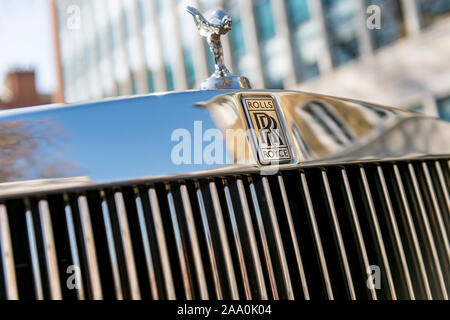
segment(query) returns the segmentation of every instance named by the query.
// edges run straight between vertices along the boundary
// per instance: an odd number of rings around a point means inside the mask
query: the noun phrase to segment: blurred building
[[[36,88],[36,78],[35,71],[31,70],[16,70],[8,73],[5,79],[5,88],[0,100],[0,109],[10,109],[37,105],[48,104],[52,102],[52,95],[40,94]]]
[[[234,73],[247,76],[254,88],[275,88],[295,89],[358,99],[420,111],[450,119],[450,6],[449,0],[211,0],[207,1],[149,0],[52,0],[57,18],[57,30],[65,98],[69,102],[121,95],[127,95],[161,91],[193,89],[213,71],[213,61],[204,40],[200,38],[190,15],[185,12],[186,4],[194,5],[203,11],[221,7],[233,16],[233,29],[224,40],[225,61]],[[379,8],[380,28],[373,22]]]

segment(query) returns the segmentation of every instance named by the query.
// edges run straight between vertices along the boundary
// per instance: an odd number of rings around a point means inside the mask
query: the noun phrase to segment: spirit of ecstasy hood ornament
[[[230,31],[232,27],[232,21],[231,17],[221,10],[217,10],[208,15],[206,19],[197,9],[187,5],[186,9],[194,18],[194,20],[201,36],[206,37],[210,50],[214,54],[215,66],[215,71],[212,76],[201,83],[201,89],[232,89],[249,88],[250,86],[246,77],[233,76],[226,67],[223,60],[223,51],[220,37]]]

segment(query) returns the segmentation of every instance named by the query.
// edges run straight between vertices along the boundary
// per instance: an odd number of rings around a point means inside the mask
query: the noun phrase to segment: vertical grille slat
[[[214,283],[214,289],[216,297],[219,301],[223,299],[222,287],[220,279],[218,267],[218,263],[216,258],[216,254],[213,246],[213,242],[208,222],[206,210],[204,201],[202,193],[199,187],[196,188],[196,193],[199,205],[201,215],[201,219],[204,233],[206,241],[208,254],[211,267],[211,270]]]
[[[35,290],[36,300],[44,300],[44,281],[42,278],[42,272],[46,272],[43,269],[41,272],[41,265],[39,259],[39,255],[38,250],[36,228],[34,224],[33,213],[30,207],[30,202],[26,199],[26,209],[25,216],[26,214],[27,233],[28,237],[31,260]]]
[[[237,286],[235,274],[230,251],[230,248],[226,232],[224,219],[218,194],[216,186],[214,182],[210,181],[209,186],[210,191],[215,212],[217,227],[218,225],[218,231],[223,252],[226,270],[228,282],[230,289],[231,294],[231,298],[235,300],[239,299],[238,286]]]
[[[151,245],[149,239],[149,232],[146,221],[144,210],[143,201],[139,193],[139,189],[134,189],[133,191],[135,198],[137,214],[138,218],[139,228],[141,235],[146,267],[150,284],[151,297],[155,300],[159,300],[160,296],[158,288],[156,270],[154,260],[152,256],[152,250]]]
[[[240,233],[236,219],[234,208],[230,191],[226,181],[225,181],[223,186],[224,190],[225,198],[232,230],[233,238],[235,243],[237,258],[241,274],[241,280],[243,284],[245,294],[245,298],[248,300],[252,299],[252,293],[249,281],[249,276],[247,272],[247,268],[246,263],[244,256],[244,251],[242,243],[242,237]]]
[[[258,197],[255,188],[254,183],[250,178],[249,186],[250,190],[250,194],[254,210],[257,228],[259,237],[259,241],[262,247],[262,251],[264,258],[267,275],[272,294],[272,298],[276,300],[279,299],[279,294],[274,272],[271,254],[270,254],[268,242],[264,226],[260,208],[258,201]]]
[[[299,276],[301,283],[303,293],[305,300],[310,300],[309,292],[302,260],[297,236],[292,217],[292,215],[287,195],[283,178],[281,175],[278,175],[278,181],[285,211],[289,230],[290,237],[295,255]]]
[[[382,193],[387,207],[387,212],[391,226],[393,230],[394,236],[393,242],[395,242],[396,246],[396,250],[398,253],[404,277],[406,282],[408,294],[410,299],[415,300],[414,290],[413,289],[409,270],[405,254],[403,248],[403,244],[400,235],[396,219],[394,215],[392,203],[389,194],[384,174],[381,166],[377,165],[377,170],[378,176],[381,182]]]
[[[160,208],[157,195],[155,188],[149,188],[148,191],[148,195],[151,208],[152,217],[152,221],[154,225],[154,231],[156,236],[156,240],[158,248],[161,265],[162,272],[164,276],[165,292],[166,296],[168,300],[176,300],[176,294],[169,257],[169,253],[165,235],[164,230]]]
[[[364,268],[366,273],[370,265],[369,262],[369,257],[367,251],[358,216],[353,195],[347,174],[346,169],[342,169],[341,172],[350,207],[350,209],[354,231],[356,234],[358,245],[363,263]],[[365,179],[365,173],[362,167],[360,169],[361,179],[362,177],[363,191],[368,201],[369,209],[373,218],[374,214],[373,209],[373,204],[371,201],[370,191],[367,185],[367,179]],[[372,299],[375,300],[378,298],[374,288],[369,288],[370,294]],[[377,220],[374,218],[374,225],[377,235],[379,235]],[[392,292],[392,285],[390,281],[390,288]],[[395,292],[393,297],[395,299]],[[380,240],[379,243],[383,243]]]
[[[28,224],[26,212],[25,201],[19,200],[10,200],[5,202],[6,210],[6,214],[9,224],[12,250],[15,266],[16,281],[19,299],[38,299],[36,287],[34,281],[33,263],[32,262],[28,228]]]
[[[123,219],[125,223],[120,222],[121,230],[124,226],[128,232],[128,240],[133,261],[131,265],[127,265],[128,275],[132,295],[137,296],[144,300],[151,299],[157,299],[157,289],[154,276],[151,272],[155,270],[149,268],[154,267],[148,263],[151,258],[150,248],[147,253],[145,244],[149,244],[148,239],[143,237],[146,230],[142,224],[146,220],[139,214],[143,214],[142,206],[138,208],[141,203],[138,201],[134,188],[125,186],[115,191],[115,206],[119,208],[117,197],[120,192],[123,203]],[[125,231],[123,234],[123,245],[126,249],[125,235]],[[137,284],[132,284],[134,280]],[[155,296],[156,289],[156,298]]]
[[[190,272],[187,259],[186,250],[185,246],[183,244],[182,236],[180,230],[172,192],[169,190],[167,193],[167,197],[171,219],[174,235],[175,241],[176,251],[178,255],[178,262],[180,266],[181,276],[185,296],[186,300],[192,300],[193,298],[192,284]]]
[[[76,230],[80,230],[76,234],[78,235],[78,239],[80,254],[84,261],[80,267],[84,268],[85,277],[87,278],[87,288],[89,291],[90,298],[96,300],[102,299],[103,297],[96,251],[94,240],[94,234],[90,216],[90,212],[86,196],[81,195],[76,197],[74,204],[78,210],[72,212],[72,206],[69,204],[66,205],[66,212],[70,211],[73,221]]]
[[[245,226],[245,230],[248,237],[251,256],[255,274],[260,299],[264,300],[268,299],[267,288],[264,279],[263,271],[259,254],[256,241],[256,238],[252,221],[243,183],[240,178],[236,180],[236,184],[238,193],[239,202],[242,210],[243,222]]]
[[[71,207],[68,203],[69,201],[68,197],[65,193],[64,198],[64,209],[67,228],[69,244],[70,248],[70,252],[73,264],[76,268],[72,271],[76,272],[80,271],[79,276],[82,278],[80,279],[76,273],[75,276],[75,281],[79,282],[76,288],[77,298],[80,300],[86,300],[85,285],[82,280],[83,276],[88,278],[89,268],[82,269],[82,265],[80,256],[77,252],[80,250],[77,241],[75,225]]]
[[[344,269],[345,277],[347,281],[347,287],[351,299],[355,301],[356,297],[354,287],[346,251],[344,244],[340,226],[336,211],[334,202],[329,183],[328,177],[326,171],[322,171],[322,178],[324,185],[326,193],[326,197],[328,201],[328,204],[330,208],[333,225],[337,240],[339,249],[340,257],[341,257]]]
[[[188,235],[191,246],[192,253],[193,257],[199,290],[200,298],[203,299],[208,299],[208,292],[205,279],[205,274],[204,272],[202,259],[200,253],[200,249],[196,230],[191,206],[188,195],[186,186],[181,184],[180,189],[182,201],[185,214],[185,221]]]
[[[327,296],[329,300],[334,300],[333,292],[329,276],[328,269],[324,253],[320,236],[316,220],[311,198],[306,178],[304,172],[300,172],[301,184],[306,201],[307,209],[308,213],[309,221],[312,227],[314,242],[317,252],[319,258],[322,275],[326,290]]]
[[[50,195],[45,198],[48,204],[50,221],[50,225],[53,236],[53,240],[55,248],[55,258],[57,258],[57,269],[59,273],[59,278],[58,285],[60,288],[61,294],[61,298],[67,300],[75,300],[80,298],[80,295],[84,296],[83,285],[80,284],[81,288],[77,289],[76,283],[81,279],[77,278],[79,269],[77,270],[71,269],[72,266],[78,266],[80,265],[79,261],[75,262],[73,254],[75,248],[71,249],[75,243],[71,241],[70,236],[71,237],[70,222],[67,218],[65,207],[65,202],[64,195],[56,195]]]
[[[47,200],[40,200],[38,204],[39,209],[39,213],[42,231],[43,239],[43,246],[47,268],[50,294],[51,299],[57,300],[61,300],[62,296],[59,278],[58,264],[56,254],[56,249],[54,241],[53,232],[51,221],[50,212]]]
[[[89,191],[81,194],[70,195],[70,204],[73,211],[73,215],[77,234],[78,243],[83,250],[80,251],[80,256],[83,260],[81,267],[90,270],[83,270],[86,278],[90,280],[86,282],[86,287],[90,287],[89,292],[92,300],[95,297],[106,299],[118,299],[116,291],[116,284],[114,281],[114,271],[109,247],[108,236],[102,206],[102,199],[99,191]],[[90,269],[91,265],[94,268]]]
[[[253,300],[282,299],[329,300],[440,299],[447,300],[450,287],[450,193],[450,161],[445,158],[358,162],[282,167],[274,176],[255,171],[179,177],[165,181],[146,180],[65,190],[0,199],[0,299],[62,299],[77,300],[182,299]]]
[[[439,161],[435,161],[436,169],[439,181],[439,185],[441,189],[441,194],[442,194],[445,205],[446,210],[446,214],[443,215],[446,226],[447,234],[449,234],[450,232],[450,191],[445,182],[445,179],[444,172]]]
[[[128,280],[131,299],[140,299],[141,296],[138,282],[133,249],[132,247],[131,240],[130,232],[127,219],[127,213],[125,207],[123,196],[122,192],[115,192],[114,195],[115,209],[116,207],[117,212],[120,234],[122,240],[123,254],[124,263]]]
[[[360,170],[363,181],[364,188],[369,205],[372,222],[376,233],[376,242],[378,247],[377,250],[381,256],[381,260],[385,270],[387,282],[389,287],[389,293],[394,301],[399,298],[399,292],[398,283],[395,283],[391,264],[392,264],[391,258],[388,254],[392,253],[388,247],[389,241],[391,237],[385,234],[390,230],[390,225],[386,217],[387,213],[385,211],[385,215],[382,215],[383,211],[383,207],[379,207],[380,203],[375,203],[375,195],[371,190],[367,173],[369,169],[361,166]],[[372,173],[373,182],[377,183],[376,178],[377,171]],[[377,191],[381,194],[382,190],[378,189]],[[380,221],[384,221],[383,225]],[[384,202],[380,202],[384,205]]]
[[[112,271],[113,277],[113,281],[117,300],[124,300],[123,284],[121,282],[121,278],[123,279],[120,274],[120,269],[117,254],[116,247],[120,239],[115,238],[107,201],[106,199],[102,199],[101,204],[105,230],[106,232],[107,243],[109,254]]]
[[[445,256],[447,256],[442,259],[447,262],[450,260],[450,246],[448,237],[441,210],[437,201],[437,198],[434,186],[433,185],[430,173],[428,168],[428,164],[426,162],[422,162],[422,167],[425,177],[426,182],[430,196],[433,209],[436,217],[438,230],[440,232],[435,232],[437,238],[439,233],[442,243],[443,241],[443,249],[445,252]],[[449,270],[448,262],[444,267],[447,270]]]
[[[285,298],[292,300],[294,299],[294,295],[290,276],[284,249],[283,243],[280,232],[279,227],[277,216],[272,197],[267,177],[262,177],[262,185],[266,202],[268,209],[269,216],[267,220],[270,221],[270,226],[273,234],[272,238],[276,245],[276,250],[279,263],[280,269],[276,274],[281,274],[282,278],[283,289]]]
[[[416,230],[412,216],[410,207],[407,199],[405,190],[398,166],[395,163],[393,166],[395,177],[399,187],[399,191],[401,198],[401,202],[405,211],[405,215],[407,220],[407,227],[408,225],[410,236],[411,234],[414,249],[418,262],[419,269],[420,275],[422,279],[426,294],[427,299],[431,300],[432,298],[431,288],[430,287],[428,277],[426,271],[423,257],[418,238]]]
[[[412,164],[408,162],[408,169],[410,177],[412,181],[413,191],[414,189],[415,198],[418,202],[419,210],[421,218],[424,228],[425,235],[431,250],[432,258],[434,265],[433,271],[434,269],[437,279],[438,285],[440,289],[443,298],[448,300],[448,295],[439,259],[435,243],[426,211],[425,210],[424,202],[419,186],[415,170]]]
[[[4,277],[4,294],[6,299],[11,300],[16,300],[19,298],[17,286],[16,277],[14,258],[12,245],[10,232],[10,228],[7,213],[7,209],[4,204],[0,204],[0,248],[1,252],[0,257],[1,261],[0,262],[2,265],[0,269],[2,273],[0,277]]]

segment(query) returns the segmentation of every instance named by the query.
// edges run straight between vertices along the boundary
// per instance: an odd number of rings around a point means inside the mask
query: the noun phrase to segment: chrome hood
[[[208,129],[217,129],[221,132],[231,129],[247,129],[248,125],[241,101],[247,97],[271,97],[277,102],[293,158],[281,166],[307,166],[323,164],[415,158],[450,154],[450,123],[418,114],[346,99],[292,91],[235,90],[175,92],[106,100],[75,105],[48,105],[0,112],[0,187],[7,183],[40,179],[63,179],[64,184],[101,183],[148,178],[158,178],[216,172],[242,172],[262,169],[255,148],[248,137],[245,141],[248,152],[236,156],[235,144],[224,136],[208,135]],[[192,152],[187,163],[173,163],[173,150],[180,142],[179,132],[190,135]],[[194,153],[195,148],[205,150],[219,138],[224,145],[222,161],[206,161]],[[8,191],[6,187],[0,189],[0,195]]]

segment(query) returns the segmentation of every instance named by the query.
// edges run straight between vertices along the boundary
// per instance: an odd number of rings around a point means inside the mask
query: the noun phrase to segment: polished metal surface
[[[188,13],[192,15],[201,36],[206,37],[209,48],[214,57],[215,65],[215,71],[211,77],[202,82],[201,89],[207,89],[211,90],[218,89],[246,89],[251,88],[247,78],[239,76],[233,76],[224,64],[222,43],[220,37],[228,33],[232,27],[232,18],[221,10],[217,10],[208,14],[206,19],[198,10],[190,6],[186,7]]]
[[[287,164],[280,165],[281,169],[296,166],[305,167],[324,164],[400,159],[423,158],[450,154],[450,145],[446,138],[450,133],[450,124],[437,119],[399,110],[370,105],[365,103],[301,92],[248,90],[240,91],[205,91],[196,91],[160,94],[108,100],[78,105],[51,105],[4,111],[0,111],[0,134],[11,150],[5,146],[0,154],[0,162],[5,169],[0,169],[0,196],[27,193],[31,184],[35,193],[52,188],[45,180],[52,179],[51,185],[63,178],[60,189],[146,178],[162,179],[203,174],[260,171],[264,166],[260,165],[252,145],[246,135],[248,125],[240,99],[250,96],[272,96],[278,103],[282,119],[285,124],[294,159]],[[221,161],[204,161],[201,154],[199,158],[194,157],[194,146],[203,151],[211,142],[203,138],[208,129],[217,129],[224,134],[217,136],[223,155]],[[184,140],[173,133],[178,129],[191,138],[191,156],[181,163],[172,160],[173,149]],[[241,145],[235,144],[227,129],[243,141]],[[41,179],[37,186],[34,179]],[[16,185],[4,184],[12,182]]]
[[[356,300],[356,297],[352,278],[347,257],[345,246],[343,241],[341,229],[339,223],[336,212],[335,206],[328,179],[328,177],[325,171],[322,171],[322,178],[323,180],[328,202],[330,209],[333,222],[334,231],[335,231],[337,239],[339,250],[343,264],[345,275],[350,296],[351,300]]]
[[[53,230],[48,203],[46,200],[40,200],[38,204],[41,227],[42,231],[43,241],[43,247],[45,255],[46,267],[48,274],[48,280],[50,288],[50,295],[51,299],[56,300],[61,300],[62,296],[60,284],[58,267],[55,244],[54,241]]]
[[[71,206],[67,204],[65,206],[65,215],[67,223],[67,229],[70,246],[71,256],[72,256],[72,260],[75,266],[81,266],[80,257],[78,253],[79,249],[77,243],[75,227]],[[79,300],[85,300],[86,298],[85,290],[84,286],[83,281],[78,281],[78,288],[76,293]],[[65,202],[68,203],[68,198],[64,197]],[[77,280],[81,280],[79,276]]]
[[[247,299],[252,299],[252,295],[248,276],[246,266],[242,245],[241,236],[237,225],[235,213],[233,206],[232,199],[229,188],[226,184],[224,187],[224,193],[226,198],[227,208],[229,215],[232,228],[233,236],[235,242],[236,250],[236,254],[238,255],[239,267],[241,273],[242,283],[244,287],[245,297]]]
[[[412,181],[416,199],[418,202],[420,213],[425,230],[426,238],[431,249],[432,259],[434,266],[435,274],[438,279],[438,283],[441,290],[442,295],[445,300],[448,300],[449,298],[443,274],[443,271],[440,264],[435,242],[431,228],[427,212],[426,213],[424,202],[419,186],[415,170],[412,164],[408,164],[408,168],[410,176]]]
[[[212,270],[215,289],[215,293],[218,300],[223,300],[222,287],[219,275],[217,259],[216,258],[216,254],[213,247],[212,238],[211,232],[208,224],[206,211],[202,193],[199,187],[196,192],[201,214],[202,223],[204,230],[208,251],[209,258]]]
[[[107,203],[105,199],[103,199],[101,204],[104,223],[106,234],[108,249],[112,271],[113,277],[115,296],[117,300],[124,300],[124,294],[120,274],[119,263],[117,255],[116,241],[114,236],[110,212]]]
[[[77,202],[79,213],[79,220],[81,227],[82,236],[82,240],[84,251],[83,253],[86,257],[89,272],[88,276],[90,284],[91,290],[91,294],[93,299],[98,300],[103,298],[101,286],[100,281],[99,271],[92,227],[90,215],[89,208],[86,197],[82,195],[77,198]],[[69,204],[65,207],[70,209]]]
[[[435,163],[439,179],[440,187],[442,188],[445,201],[448,213],[449,212],[450,214],[450,193],[449,189],[446,184],[445,181],[442,168],[441,165],[437,160]]]
[[[448,299],[448,261],[450,254],[448,234],[449,188],[450,124],[431,117],[357,101],[293,91],[229,90],[177,92],[108,100],[77,105],[52,105],[0,112],[0,250],[4,284],[0,296],[12,299],[31,296],[37,299],[62,299],[67,295],[62,263],[81,265],[82,279],[81,289],[72,295],[79,299],[139,299],[145,297],[156,299],[293,299],[297,298],[402,299]],[[220,52],[220,36],[213,38],[210,27],[218,21],[203,21],[194,13],[216,54],[216,77],[227,78]],[[383,287],[381,291],[361,285],[361,278],[375,262],[383,271]],[[280,152],[280,144],[284,152],[273,161],[261,161],[263,149]],[[27,265],[31,284],[22,284],[16,264]],[[266,106],[262,112],[248,109],[247,102]],[[58,215],[64,215],[62,230],[54,231]],[[265,175],[275,163],[275,176]],[[16,262],[25,253],[28,260]],[[70,251],[63,257],[62,246]],[[274,149],[266,147],[275,140]],[[24,220],[22,229],[17,217]]]
[[[5,278],[6,294],[6,298],[9,300],[17,300],[18,298],[17,284],[16,279],[15,266],[11,240],[10,230],[6,207],[2,203],[0,206],[0,248],[3,273]]]
[[[239,299],[239,296],[235,274],[233,267],[232,260],[228,238],[226,234],[225,223],[224,224],[223,213],[220,204],[218,193],[216,186],[214,182],[210,182],[209,187],[213,204],[218,230],[221,245],[225,262],[226,272],[229,285],[231,293],[231,299],[235,300]]]
[[[185,299],[188,300],[193,300],[192,284],[190,280],[191,278],[189,265],[187,259],[186,248],[183,244],[183,241],[179,224],[175,207],[175,203],[173,193],[170,189],[167,194],[168,203],[175,240],[176,249],[178,256],[178,261],[180,265],[181,271],[181,276],[184,289]]]
[[[422,165],[423,170],[425,175],[425,179],[428,187],[428,190],[431,196],[431,200],[436,218],[437,218],[437,222],[442,240],[445,253],[446,256],[443,258],[450,262],[450,245],[446,229],[444,223],[442,213],[438,203],[438,200],[435,189],[433,185],[428,167],[428,164],[424,162]]]
[[[315,244],[317,250],[321,268],[322,274],[326,289],[328,300],[334,300],[333,290],[331,286],[330,278],[328,270],[327,262],[325,256],[319,231],[317,223],[309,189],[305,175],[302,171],[300,174],[301,178],[301,182],[303,190],[306,200],[309,219],[312,226]]]
[[[250,181],[249,183],[250,193],[255,213],[256,219],[256,228],[259,232],[259,238],[260,236],[263,251],[263,255],[269,279],[270,289],[271,287],[272,295],[273,299],[278,300],[279,298],[278,289],[275,277],[274,268],[269,249],[269,245],[264,226],[260,208],[258,201],[259,198],[256,192],[255,188],[254,183]]]
[[[136,208],[138,216],[139,222],[139,226],[143,243],[148,275],[149,281],[150,281],[152,298],[155,300],[159,300],[160,299],[158,291],[157,282],[155,272],[155,268],[151,252],[151,248],[149,238],[148,229],[146,224],[146,220],[144,214],[142,199],[137,189],[134,189]]]
[[[381,182],[382,190],[385,202],[387,206],[387,210],[389,217],[390,222],[394,235],[395,242],[400,259],[401,265],[402,270],[406,280],[410,300],[415,300],[415,297],[409,270],[404,251],[404,246],[401,239],[400,235],[391,200],[382,168],[379,166],[377,166],[377,170],[379,178]]]
[[[300,251],[298,243],[298,240],[293,221],[292,216],[291,210],[289,204],[284,182],[282,175],[278,176],[278,180],[285,210],[288,223],[289,229],[297,263],[297,266],[299,270],[299,274],[301,282],[303,294],[306,300],[310,300],[309,290],[308,287]]]
[[[0,205],[1,249],[8,247],[9,254],[17,258],[7,272],[16,271],[17,298],[52,299],[172,299],[176,297],[201,299],[447,299],[447,280],[444,245],[422,164],[427,163],[436,195],[441,193],[439,177],[434,165],[440,163],[443,183],[448,187],[449,181],[445,158],[424,160],[377,163],[355,163],[307,168],[284,169],[275,176],[265,176],[257,173],[202,177],[162,182],[147,182],[73,191],[64,191],[41,196],[6,200]],[[73,264],[81,266],[82,289],[77,292],[66,289],[65,266]],[[368,285],[368,266],[380,266],[382,280],[380,289]],[[8,288],[1,286],[0,298],[7,298]],[[7,223],[10,230],[10,241],[5,238]],[[2,250],[2,264],[8,263]],[[446,202],[440,201],[438,205],[443,208]],[[29,257],[28,263],[21,256]]]
[[[257,284],[259,291],[259,299],[264,300],[268,299],[267,287],[265,283],[262,268],[262,260],[259,255],[256,240],[255,233],[246,196],[243,183],[241,179],[237,179],[237,187],[239,195],[240,204],[242,207],[242,212],[244,219],[249,242],[250,246],[253,263],[255,267],[254,271],[257,279]]]
[[[200,289],[200,300],[208,299],[208,294],[207,289],[206,280],[201,259],[200,250],[196,229],[194,224],[194,220],[193,216],[192,209],[189,199],[186,186],[181,184],[180,189],[186,221],[185,222],[187,227],[190,243],[191,243],[194,260],[195,269],[197,274],[197,279],[198,285]]]
[[[172,300],[176,299],[176,295],[171,268],[168,254],[169,255],[165,234],[163,230],[163,224],[158,200],[156,192],[154,188],[150,188],[148,191],[148,195],[150,202],[152,214],[154,225],[155,230],[150,230],[155,233],[162,267],[162,271],[164,275],[164,280],[165,286],[166,296],[168,300]]]
[[[367,270],[369,266],[369,261],[363,234],[361,228],[358,216],[356,209],[353,194],[349,182],[347,173],[345,169],[341,169],[341,174],[343,178],[346,193],[349,201],[352,220],[355,232],[360,253],[365,269]],[[364,179],[365,175],[363,170],[361,167],[361,172],[363,180],[364,189],[366,193],[366,197],[368,198],[368,202],[371,209],[372,217],[373,215],[373,204],[371,201],[371,196],[368,194],[367,179]],[[369,288],[372,300],[377,300],[377,295],[374,287]],[[392,292],[392,282],[390,279],[389,285]],[[395,291],[392,297],[395,299]],[[391,274],[388,268],[388,275]],[[378,220],[374,220],[375,224]],[[377,226],[377,224],[374,225]]]
[[[131,299],[136,300],[141,298],[139,286],[137,276],[134,256],[132,247],[131,240],[130,230],[128,225],[127,214],[125,207],[123,196],[121,192],[115,192],[114,197],[115,205],[120,229],[120,233],[122,241],[124,256],[129,283],[130,290],[131,296],[130,294]]]
[[[26,218],[26,222],[28,238],[28,243],[30,251],[30,255],[32,267],[32,271],[34,283],[35,297],[36,300],[44,300],[43,286],[42,282],[41,273],[38,257],[39,256],[37,247],[36,243],[37,241],[36,237],[35,228],[33,224],[33,219],[32,214],[28,200],[26,204],[27,208],[25,214]]]
[[[262,177],[262,183],[267,206],[268,206],[269,216],[274,237],[276,248],[278,255],[281,272],[280,272],[283,279],[283,286],[286,293],[286,298],[290,300],[294,300],[294,295],[289,272],[288,267],[288,263],[285,255],[285,251],[282,240],[280,231],[276,212],[271,193],[270,188],[267,177]]]
[[[425,266],[423,257],[418,238],[416,230],[412,216],[410,206],[407,199],[404,185],[397,165],[393,165],[395,177],[399,186],[399,190],[403,207],[404,207],[410,234],[411,234],[413,242],[414,250],[416,254],[420,271],[420,273],[425,289],[427,299],[430,300],[432,299],[432,295],[430,286]]]

